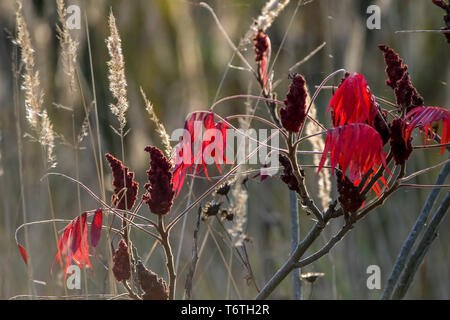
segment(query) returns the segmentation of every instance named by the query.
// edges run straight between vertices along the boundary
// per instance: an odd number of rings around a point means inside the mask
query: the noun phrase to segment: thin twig
[[[193,279],[195,272],[198,260],[198,235],[200,227],[201,215],[201,207],[199,207],[197,220],[196,227],[194,232],[193,243],[192,255],[191,264],[189,271],[186,277],[185,290],[186,301],[191,299],[192,287]]]
[[[434,215],[426,229],[423,236],[416,249],[407,263],[402,275],[392,296],[394,300],[402,299],[405,295],[411,284],[417,270],[431,246],[432,242],[436,239],[438,229],[450,206],[450,192],[448,192],[441,205]]]
[[[414,244],[425,225],[429,214],[440,191],[440,188],[435,188],[430,193],[415,223],[403,245],[397,258],[388,280],[387,281],[381,299],[390,299],[395,286],[405,265],[410,252]],[[450,162],[447,162],[445,166],[441,170],[435,183],[437,185],[442,184],[446,179],[450,171]]]

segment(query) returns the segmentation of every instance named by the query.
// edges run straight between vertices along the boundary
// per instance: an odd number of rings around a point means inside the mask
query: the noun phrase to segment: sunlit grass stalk
[[[93,98],[94,110],[95,123],[96,127],[96,132],[98,152],[98,158],[102,159],[103,155],[102,150],[102,141],[100,133],[100,126],[98,114],[97,99],[96,90],[94,69],[93,65],[92,50],[90,38],[88,18],[85,12],[85,24],[87,44],[89,60],[89,64],[91,81]],[[113,261],[112,256],[112,252],[110,246],[111,241],[109,232],[107,232],[106,237],[105,248],[108,253],[107,257],[108,261],[108,278],[110,290],[117,296],[117,287],[115,279],[112,271]],[[106,194],[105,189],[103,161],[100,160],[98,167],[96,167],[100,169],[100,179],[99,183],[100,185],[101,199],[106,202]],[[110,216],[107,214],[105,218],[107,224],[109,224]]]
[[[12,68],[14,80],[14,113],[16,128],[17,141],[18,163],[19,174],[21,206],[22,218],[24,223],[28,222],[26,197],[25,192],[25,187],[23,163],[23,149],[22,130],[20,120],[19,93],[19,70],[17,70],[17,48],[13,48],[13,64]],[[28,289],[30,297],[33,298],[36,294],[33,278],[33,270],[32,257],[28,254],[27,263]],[[27,226],[24,230],[25,251],[30,252],[29,232]]]

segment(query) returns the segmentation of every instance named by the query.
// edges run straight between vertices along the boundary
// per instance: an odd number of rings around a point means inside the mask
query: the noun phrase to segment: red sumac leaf
[[[27,264],[28,263],[27,258],[27,254],[25,249],[22,245],[18,244],[18,247],[23,260],[24,260],[25,264]]]
[[[101,236],[102,226],[102,209],[97,209],[91,224],[90,237],[92,247],[96,247],[97,246]]]

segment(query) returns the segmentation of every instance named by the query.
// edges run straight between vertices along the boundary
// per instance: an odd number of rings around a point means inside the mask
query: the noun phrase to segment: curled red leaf
[[[441,144],[445,144],[450,142],[450,112],[444,108],[436,107],[417,107],[412,110],[407,114],[406,118],[411,119],[407,127],[405,137],[405,142],[411,135],[411,133],[414,128],[418,127],[425,132],[425,141],[428,139],[429,129],[431,129],[432,123],[442,120],[443,124],[442,132],[441,137]],[[443,154],[446,147],[444,145],[441,149],[441,154]]]
[[[333,110],[333,121],[335,127],[353,123],[366,123],[373,125],[374,120],[377,113],[377,109],[375,105],[374,100],[366,80],[361,74],[353,73],[355,74],[348,74],[333,96],[326,111]]]
[[[175,152],[172,157],[175,165],[172,171],[173,175],[173,189],[175,192],[175,198],[179,195],[188,169],[193,174],[204,172],[206,177],[209,179],[207,168],[207,157],[204,155],[210,155],[221,173],[221,165],[232,163],[225,157],[227,129],[230,129],[226,122],[219,122],[215,123],[214,118],[214,112],[195,112],[190,115],[184,126],[184,132],[180,142],[175,148]],[[204,136],[202,136],[202,129],[206,130]]]
[[[75,218],[72,222],[67,225],[58,241],[58,251],[56,255],[57,261],[61,264],[62,258],[65,258],[65,277],[67,276],[69,267],[72,261],[81,268],[87,266],[92,269],[89,258],[89,244],[87,238],[88,227],[87,224],[87,213],[85,212],[79,217]]]
[[[101,236],[102,226],[102,218],[103,214],[102,209],[97,209],[94,215],[91,225],[90,235],[91,245],[94,249],[97,246]]]
[[[319,166],[318,172],[322,169],[325,163],[328,152],[330,152],[330,159],[333,175],[335,168],[339,163],[340,168],[344,174],[348,168],[349,170],[348,176],[352,182],[360,178],[374,165],[378,165],[383,164],[386,168],[385,156],[383,149],[383,144],[381,136],[375,129],[368,125],[364,124],[350,124],[328,130],[325,146]]]
[[[27,254],[25,249],[22,245],[18,244],[18,246],[21,256],[27,266],[28,263]]]
[[[258,69],[258,74],[260,78],[263,82],[266,87],[267,83],[268,75],[267,69],[270,57],[270,52],[271,48],[270,41],[269,37],[261,30],[259,30],[253,39],[254,43],[255,56],[255,60],[258,64],[259,68]]]

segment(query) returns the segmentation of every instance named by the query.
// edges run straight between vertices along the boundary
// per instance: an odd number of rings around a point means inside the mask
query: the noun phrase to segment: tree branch
[[[405,295],[411,284],[415,274],[418,268],[422,262],[432,243],[437,236],[437,231],[442,221],[445,216],[450,205],[450,192],[448,192],[441,205],[434,215],[414,253],[411,256],[404,270],[396,288],[392,296],[392,299],[402,299]]]
[[[440,188],[435,188],[430,193],[415,223],[403,245],[397,258],[388,280],[385,286],[381,299],[390,299],[391,295],[403,269],[404,269],[407,259],[413,246],[424,226],[428,218],[430,212],[440,191]],[[444,183],[450,171],[450,164],[448,161],[441,170],[435,183],[436,185]]]

